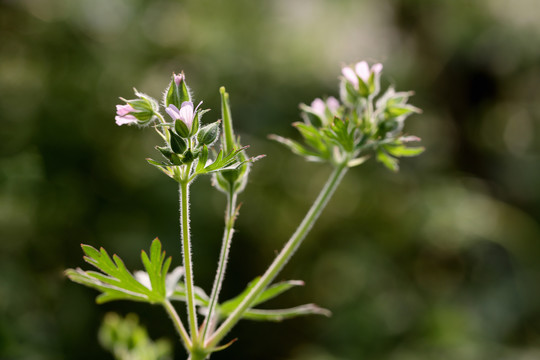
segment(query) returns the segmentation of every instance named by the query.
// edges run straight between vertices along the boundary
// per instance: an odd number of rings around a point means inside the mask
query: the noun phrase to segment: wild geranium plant
[[[302,142],[274,135],[270,137],[308,160],[328,163],[333,167],[333,171],[320,193],[296,230],[262,276],[255,278],[237,297],[224,301],[220,301],[220,292],[224,279],[236,219],[238,215],[237,198],[246,185],[250,167],[260,156],[250,158],[234,133],[228,93],[221,87],[221,119],[203,126],[202,117],[208,111],[201,109],[202,101],[195,106],[183,73],[173,75],[160,106],[156,100],[135,90],[136,98],[117,106],[116,124],[121,125],[135,125],[154,128],[164,142],[157,147],[161,160],[146,159],[149,163],[178,183],[180,203],[180,235],[183,266],[170,270],[171,258],[167,258],[157,238],[151,243],[149,252],[142,251],[141,259],[145,270],[130,272],[118,255],[110,256],[104,248],[98,250],[88,245],[81,245],[85,254],[84,260],[98,270],[67,269],[66,274],[72,281],[100,290],[97,302],[102,303],[115,300],[129,300],[161,305],[168,313],[191,360],[208,359],[212,353],[224,349],[233,342],[225,339],[234,326],[242,319],[277,321],[305,314],[330,315],[329,311],[312,304],[272,310],[259,309],[258,305],[304,283],[296,280],[273,283],[276,276],[291,258],[318,218],[349,168],[360,165],[373,156],[390,170],[398,171],[398,157],[419,155],[424,148],[408,145],[421,139],[403,134],[403,125],[406,117],[421,110],[407,103],[412,92],[396,92],[392,86],[380,94],[381,63],[370,66],[364,61],[343,68],[340,80],[340,98],[315,99],[310,105],[300,104],[303,121],[294,123],[302,137]],[[225,224],[221,249],[214,283],[209,295],[194,283],[194,268],[191,248],[189,203],[190,199],[190,185],[197,177],[208,174],[213,177],[213,185],[227,196]],[[181,319],[174,304],[182,301],[187,307],[187,319]]]

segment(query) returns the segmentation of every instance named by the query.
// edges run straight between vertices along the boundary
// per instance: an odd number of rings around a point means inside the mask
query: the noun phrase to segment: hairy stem
[[[224,231],[222,244],[218,266],[210,298],[208,313],[206,316],[204,327],[201,337],[203,341],[208,331],[212,332],[217,321],[215,318],[214,312],[218,301],[219,295],[222,285],[224,279],[231,242],[234,231],[233,229],[236,217],[236,210],[237,194],[232,191],[227,194],[227,207],[225,219],[225,231]]]
[[[342,164],[335,168],[324,187],[295,232],[289,240],[264,274],[239,305],[229,316],[225,321],[207,341],[205,347],[211,348],[215,347],[241,318],[244,313],[252,304],[256,299],[266,288],[289,260],[297,249],[319,216],[341,181],[347,170],[346,164]]]
[[[194,347],[198,342],[198,330],[195,302],[193,279],[193,268],[191,256],[191,248],[189,222],[189,184],[186,180],[180,183],[180,188],[181,208],[180,215],[182,239],[182,245],[183,259],[185,271],[185,281],[189,327],[193,345]]]
[[[192,344],[188,334],[182,322],[173,306],[169,300],[165,300],[163,304],[165,309],[171,318],[177,331],[178,332],[185,347],[185,348],[189,350],[191,348]]]

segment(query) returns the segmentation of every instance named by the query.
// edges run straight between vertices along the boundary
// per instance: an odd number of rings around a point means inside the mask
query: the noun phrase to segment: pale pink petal
[[[338,100],[334,97],[329,97],[326,101],[326,103],[331,113],[334,114],[336,113],[340,106],[340,104]]]
[[[371,70],[374,74],[378,75],[377,74],[381,73],[382,69],[383,69],[383,65],[380,63],[376,63],[378,64],[374,64],[371,68]]]
[[[321,98],[317,98],[311,103],[311,107],[314,113],[322,117],[324,117],[325,109],[326,109],[326,105],[323,100],[319,99]]]
[[[193,103],[190,101],[185,101],[187,102],[183,102],[181,108],[179,112],[179,116],[180,120],[184,122],[188,128],[189,129],[191,129],[191,127],[193,120],[194,116],[193,107]]]
[[[116,124],[120,126],[126,124],[135,124],[139,121],[132,115],[127,115],[123,116],[116,116],[115,119],[116,120]]]
[[[185,75],[182,73],[180,74],[173,74],[174,81],[177,86],[179,86],[181,82],[185,79]]]
[[[165,110],[169,115],[169,116],[175,120],[180,119],[180,112],[176,106],[172,104],[170,104]]]
[[[133,112],[137,111],[129,104],[124,104],[126,105],[116,105],[116,109],[118,117],[119,116],[123,116],[127,115],[132,112]]]
[[[368,65],[366,61],[362,61],[362,62],[357,63],[355,67],[356,74],[365,82],[367,82],[369,78],[370,74],[370,70]]]
[[[356,88],[358,85],[358,78],[356,74],[351,67],[345,67],[342,69],[342,73],[346,80],[353,84]]]

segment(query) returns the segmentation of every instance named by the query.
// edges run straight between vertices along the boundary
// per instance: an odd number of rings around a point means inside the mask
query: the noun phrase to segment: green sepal
[[[191,97],[187,86],[182,72],[182,79],[179,85],[176,85],[174,79],[174,75],[166,93],[165,99],[165,107],[167,107],[171,104],[175,105],[180,110],[182,103],[187,101],[191,101]]]
[[[178,135],[184,138],[189,138],[190,136],[190,128],[189,130],[187,126],[182,120],[178,119],[176,120],[175,121],[175,130]]]
[[[173,152],[180,155],[184,153],[185,152],[187,148],[187,144],[185,140],[174,132],[170,130],[169,129],[170,139],[170,145]]]
[[[305,104],[300,104],[300,108],[302,111],[302,115],[306,123],[311,125],[317,128],[319,128],[324,125],[324,120],[317,114],[314,113],[311,109],[311,107]]]
[[[192,123],[191,129],[189,135],[190,137],[196,135],[199,129],[200,120],[199,117],[199,111],[197,111],[194,116]]]

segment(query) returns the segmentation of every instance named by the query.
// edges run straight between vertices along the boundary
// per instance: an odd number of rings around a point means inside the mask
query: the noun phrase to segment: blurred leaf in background
[[[118,302],[98,308],[93,302],[94,293],[62,279],[64,268],[80,266],[79,243],[101,246],[121,254],[130,270],[137,266],[139,253],[158,235],[169,255],[179,252],[175,187],[147,165],[143,159],[154,154],[152,133],[116,128],[113,106],[135,86],[157,98],[173,72],[183,70],[211,112],[205,117],[219,118],[219,86],[224,85],[232,95],[237,131],[255,152],[269,155],[255,165],[244,197],[223,294],[224,299],[240,291],[250,279],[261,273],[307,209],[329,170],[304,162],[265,138],[271,132],[296,137],[289,123],[300,120],[298,106],[322,95],[334,96],[340,66],[363,59],[385,63],[385,85],[398,84],[397,90],[415,89],[414,104],[425,112],[409,120],[409,132],[420,135],[427,150],[421,158],[402,161],[400,174],[391,174],[371,163],[358,171],[351,171],[303,248],[285,270],[283,278],[305,278],[307,286],[271,306],[315,301],[335,314],[332,318],[304,318],[284,324],[240,324],[235,333],[241,339],[226,352],[213,355],[218,359],[460,359],[528,359],[540,356],[540,175],[539,150],[540,88],[540,31],[535,0],[480,0],[476,1],[370,0],[220,1],[198,0],[0,0],[0,359],[109,359],[96,340],[99,320],[106,311],[137,312],[152,338],[171,337],[173,328],[159,309]],[[224,202],[203,179],[193,185],[192,210],[197,282],[207,290],[211,285],[221,234]],[[249,255],[249,263],[234,261]],[[176,359],[184,354],[177,346]]]

